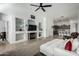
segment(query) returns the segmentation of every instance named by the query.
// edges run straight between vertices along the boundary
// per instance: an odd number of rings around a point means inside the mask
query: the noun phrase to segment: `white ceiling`
[[[42,15],[44,13],[44,14],[47,14],[47,16],[52,17],[53,18],[54,17],[54,18],[60,17],[60,16],[65,16],[65,17],[73,17],[73,16],[77,16],[78,10],[79,10],[79,4],[78,3],[65,3],[65,4],[64,3],[47,3],[47,4],[51,4],[53,6],[48,8],[45,8],[46,12],[43,12],[41,9],[36,12],[33,11],[36,9],[36,7],[30,6],[30,4],[29,3],[13,3],[12,5],[11,3],[8,4],[8,3],[7,4],[4,3],[4,4],[2,4],[0,3],[0,12],[6,13],[6,14],[11,14],[18,17],[27,17],[27,16],[29,17],[30,14],[39,14]],[[36,5],[40,5],[38,3],[35,3]],[[33,4],[33,3],[32,3]],[[45,4],[46,4],[46,3]]]

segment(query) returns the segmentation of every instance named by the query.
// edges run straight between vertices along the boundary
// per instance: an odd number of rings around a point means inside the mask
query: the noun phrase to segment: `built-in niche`
[[[16,41],[23,40],[24,38],[24,33],[18,33],[20,34],[16,34]]]
[[[35,32],[31,33],[28,33],[28,40],[36,39],[37,37],[37,33]]]
[[[23,40],[24,38],[24,30],[25,32],[24,27],[24,20],[19,18],[15,18],[15,25],[16,29],[15,27],[16,31],[16,41]]]
[[[16,31],[24,31],[24,21],[21,19],[20,18],[16,18]]]

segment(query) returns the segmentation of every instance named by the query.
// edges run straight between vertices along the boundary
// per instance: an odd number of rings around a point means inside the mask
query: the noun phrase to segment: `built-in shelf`
[[[16,32],[15,30],[16,37],[16,41],[19,41],[24,40],[24,34],[25,36],[24,31],[24,20],[19,18],[15,18],[15,25],[16,29],[15,27]]]
[[[33,33],[38,31],[27,31],[27,33]]]
[[[24,31],[17,31],[16,34],[24,33]]]
[[[16,31],[24,31],[24,21],[21,19],[20,18],[16,18]]]
[[[24,33],[18,33],[20,34],[16,34],[16,41],[23,40],[24,38]]]
[[[27,33],[39,32],[43,32],[41,31],[27,31]]]
[[[15,21],[15,28],[16,32],[15,30],[16,38],[16,42],[19,42],[23,40],[28,40],[29,39],[28,35],[29,37],[29,34],[34,33],[36,33],[36,38],[41,38],[42,36],[42,30],[38,29],[42,27],[39,26],[41,26],[41,22],[38,27],[38,25],[37,25],[35,20],[31,20],[33,21],[29,20],[26,22],[25,20],[18,18],[16,18]],[[36,30],[32,31],[34,30],[31,31],[28,31],[28,27],[30,27],[28,25],[32,24],[30,25],[36,25]],[[26,25],[27,24],[27,27]],[[33,28],[33,27],[32,26],[32,28]]]

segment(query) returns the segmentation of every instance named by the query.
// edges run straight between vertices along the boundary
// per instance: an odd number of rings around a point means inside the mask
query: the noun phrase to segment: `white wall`
[[[47,26],[47,36],[53,36],[53,31],[52,33],[53,29],[50,27],[53,26],[53,20],[55,20],[60,17],[63,16],[69,18],[71,20],[72,19],[76,20],[74,19],[77,18],[77,14],[78,8],[77,10],[78,6],[77,4],[65,4],[59,3],[57,4],[52,4],[52,8],[48,8],[46,9],[47,11],[47,17],[46,15],[47,19],[47,24],[46,22]],[[65,23],[60,22],[60,24],[69,24],[69,22],[67,21],[63,22]],[[72,26],[72,28],[73,28],[73,27]],[[73,31],[73,30],[72,29],[72,31]]]
[[[44,24],[43,20],[46,19],[46,23],[45,28],[42,29],[46,30],[42,32],[45,33],[43,34],[44,36],[48,37],[49,36],[53,36],[53,29],[51,28],[53,25],[53,20],[56,20],[54,19],[62,16],[70,18],[72,18],[76,17],[77,13],[77,12],[79,9],[78,10],[79,4],[75,4],[77,3],[73,4],[73,3],[70,4],[66,3],[68,4],[56,3],[52,3],[54,4],[50,3],[52,6],[53,7],[45,8],[46,12],[44,12],[40,9],[36,12],[33,11],[37,8],[29,5],[31,4],[24,3],[26,4],[20,4],[22,3],[18,4],[14,3],[16,4],[9,4],[1,6],[4,8],[0,10],[0,12],[2,12],[6,14],[10,15],[12,16],[8,16],[8,20],[10,23],[9,22],[9,27],[10,27],[12,28],[8,30],[11,31],[10,33],[8,34],[13,36],[9,38],[11,43],[11,40],[14,40],[15,36],[14,38],[15,34],[11,34],[14,33],[15,29],[14,30],[14,25],[11,24],[14,24],[14,17],[17,17],[25,20],[26,21],[31,18],[30,17],[31,14],[35,15],[36,19],[34,20],[38,20],[37,21],[42,23],[42,25],[44,25],[43,22]],[[44,34],[46,33],[46,35],[44,35]],[[38,3],[37,5],[39,5]]]
[[[14,43],[15,41],[15,17],[12,15],[7,15],[6,17],[8,24],[8,39],[7,39],[9,43]]]
[[[6,34],[6,41],[7,39],[9,43],[13,43],[15,40],[15,23],[14,16],[10,15],[7,15],[3,13],[0,13],[0,32],[4,32],[5,30]]]
[[[78,25],[78,33],[79,31],[79,10],[78,13],[78,17],[77,21]]]
[[[70,23],[70,33],[75,32],[76,32],[75,23],[77,23],[73,20],[71,20]]]
[[[42,25],[43,31],[42,37],[43,35],[43,37],[47,37],[46,31],[47,33],[46,22],[46,17],[43,18],[43,24],[42,22],[43,27]]]
[[[53,19],[47,15],[46,18],[47,19],[46,22],[46,28],[47,26],[46,30],[47,28],[47,34],[46,32],[47,36],[47,37],[52,36],[53,38],[53,27],[52,29],[53,23]]]

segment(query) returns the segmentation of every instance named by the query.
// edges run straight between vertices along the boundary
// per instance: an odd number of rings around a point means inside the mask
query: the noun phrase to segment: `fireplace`
[[[38,38],[37,37],[37,33],[28,33],[28,39],[30,40]]]

